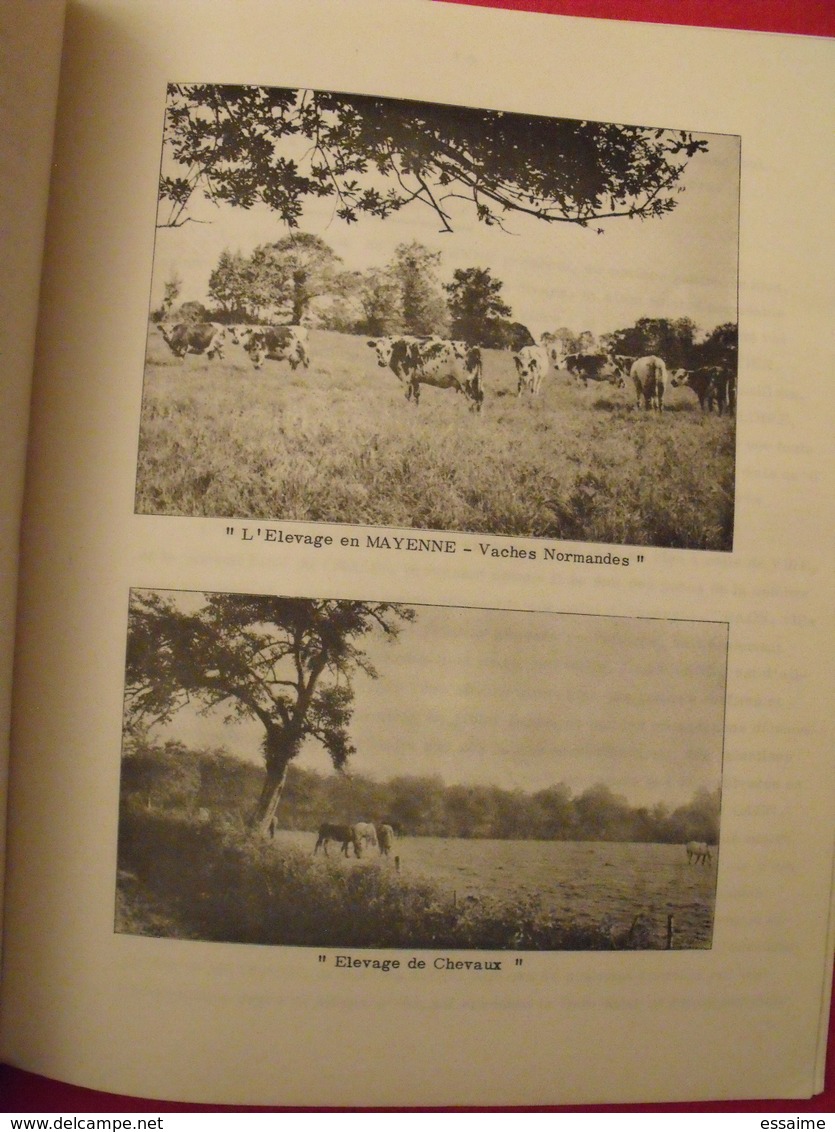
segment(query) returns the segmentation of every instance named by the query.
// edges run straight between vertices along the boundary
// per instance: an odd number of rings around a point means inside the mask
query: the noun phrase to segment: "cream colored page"
[[[39,350],[34,472],[27,511],[21,653],[15,714],[3,1056],[14,1064],[96,1088],[194,1101],[300,1105],[554,1104],[808,1095],[820,1088],[831,951],[828,936],[832,863],[831,681],[833,508],[830,474],[833,234],[820,209],[831,192],[832,44],[824,41],[551,18],[420,3],[271,3],[75,4],[69,13],[43,329]],[[485,557],[475,536],[457,537],[472,553],[445,557],[242,542],[225,535],[240,520],[167,518],[133,514],[136,459],[165,86],[174,80],[266,84],[367,92],[605,121],[671,123],[742,138],[737,503],[733,553],[629,548],[644,558],[620,573]],[[492,953],[500,972],[342,970],[315,949],[211,944],[113,934],[113,917],[127,601],[130,587],[288,594],[727,624],[728,636],[720,858],[714,934],[710,950],[621,952]],[[616,678],[599,696],[620,695]],[[303,533],[314,524],[276,524]]]
[[[39,283],[49,185],[49,161],[51,156],[59,70],[63,3],[52,2],[34,5],[12,0],[0,10],[0,234],[5,255],[1,279],[3,319],[0,328],[0,431],[0,675],[0,798],[0,878],[5,842],[5,798],[11,694],[11,678],[18,568],[18,549]]]

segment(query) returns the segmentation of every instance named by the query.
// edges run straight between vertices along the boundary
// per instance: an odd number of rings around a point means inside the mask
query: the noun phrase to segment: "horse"
[[[378,844],[381,855],[388,856],[393,845],[394,839],[394,830],[390,824],[384,823],[376,826],[376,831]]]
[[[355,851],[357,857],[361,856],[361,846],[365,844],[376,848],[378,844],[377,835],[374,825],[369,822],[360,822],[353,825],[353,840]]]
[[[349,845],[353,844],[356,856],[360,855],[359,845],[355,835],[355,826],[329,823],[322,823],[319,828],[317,841],[314,850],[314,856],[319,848],[323,848],[325,856],[329,856],[327,846],[329,841],[340,842],[342,851],[347,858]]]
[[[688,863],[701,863],[705,865],[709,864],[712,860],[712,854],[710,845],[705,842],[698,842],[692,841],[687,843],[685,847],[687,855]]]

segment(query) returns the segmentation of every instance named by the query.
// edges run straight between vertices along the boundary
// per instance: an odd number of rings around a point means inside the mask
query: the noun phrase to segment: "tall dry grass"
[[[319,947],[561,950],[609,949],[632,945],[614,938],[604,926],[593,928],[562,922],[530,896],[504,901],[470,900],[460,904],[432,883],[404,879],[379,859],[356,862],[318,856],[256,837],[222,817],[201,821],[182,811],[151,809],[126,799],[121,808],[119,830],[119,880],[116,905],[115,929],[123,933],[228,942]]]
[[[394,374],[379,368],[364,338],[325,332],[311,334],[311,368],[293,373],[285,363],[269,362],[256,373],[242,350],[229,346],[222,362],[194,357],[176,362],[153,330],[146,367],[135,508],[141,513],[343,523],[711,550],[731,550],[734,506],[734,421],[702,413],[689,389],[672,390],[663,416],[635,411],[629,390],[579,387],[566,373],[548,375],[539,398],[518,398],[511,354],[485,350],[485,401],[482,413],[472,414],[464,398],[448,390],[424,389],[419,407],[407,402]]]

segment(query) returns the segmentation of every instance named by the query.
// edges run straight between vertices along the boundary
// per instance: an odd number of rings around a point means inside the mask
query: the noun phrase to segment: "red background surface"
[[[835,37],[835,0],[441,0],[476,6],[503,8],[574,16],[745,29],[763,32]],[[86,1112],[303,1111],[298,1109],[226,1108],[125,1097],[72,1086],[0,1064],[0,1112]],[[776,1098],[692,1104],[537,1108],[507,1111],[569,1112],[748,1112],[835,1113],[835,1000],[831,1016],[824,1092],[807,1102]]]

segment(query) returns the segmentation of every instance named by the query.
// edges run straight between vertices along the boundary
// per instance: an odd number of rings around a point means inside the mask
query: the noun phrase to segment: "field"
[[[540,396],[516,398],[516,375],[510,352],[484,351],[485,402],[481,414],[471,413],[464,398],[446,390],[424,389],[419,407],[407,402],[395,375],[378,367],[364,337],[315,330],[310,335],[311,367],[291,372],[287,364],[270,361],[256,372],[242,348],[226,345],[224,359],[211,362],[197,355],[176,360],[152,327],[145,374],[136,499],[137,513],[345,523],[724,551],[732,548],[734,501],[734,419],[702,413],[689,389],[670,390],[664,415],[635,412],[633,392],[607,386],[582,388],[566,372],[548,374]]]
[[[615,932],[628,929],[638,913],[645,919],[650,936],[649,946],[663,946],[668,914],[674,917],[674,948],[705,948],[711,945],[716,877],[716,859],[709,867],[689,865],[683,846],[654,844],[434,838],[404,838],[396,843],[394,851],[400,858],[400,877],[434,882],[461,903],[484,900],[507,905],[533,899],[559,920],[581,928],[597,928],[608,923]],[[340,868],[394,868],[392,859],[384,860],[371,851],[359,861],[339,859]],[[282,831],[277,842],[310,849],[316,835]],[[337,856],[335,846],[330,847],[331,857]]]
[[[279,830],[274,841],[247,832],[238,821],[222,816],[200,818],[181,809],[150,809],[136,797],[121,805],[115,931],[131,934],[280,946],[526,950],[690,949],[711,947],[717,862],[705,866],[688,865],[682,845],[403,837],[396,839],[393,854],[387,859],[371,848],[360,858],[313,853],[315,833]],[[666,933],[672,915],[672,938]]]

